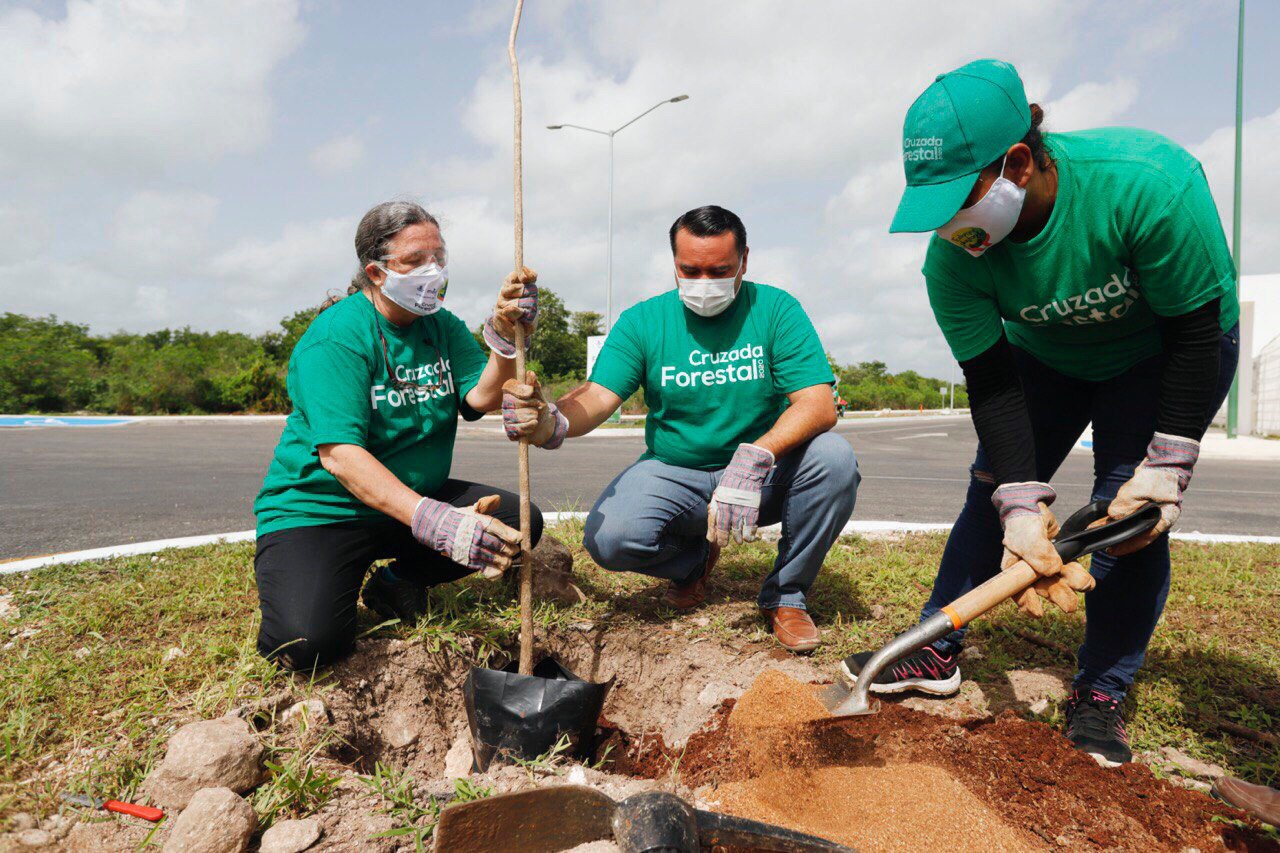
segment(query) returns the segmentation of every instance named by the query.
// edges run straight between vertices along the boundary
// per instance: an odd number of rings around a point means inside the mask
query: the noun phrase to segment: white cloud
[[[1280,230],[1280,108],[1274,112],[1245,122],[1243,132],[1242,227],[1242,265],[1244,274],[1263,274],[1280,272],[1280,246],[1274,237]],[[1232,228],[1234,171],[1234,126],[1227,126],[1216,131],[1191,151],[1203,164],[1229,240]]]
[[[178,264],[188,264],[203,253],[207,247],[208,231],[216,215],[219,200],[210,195],[188,191],[163,192],[149,190],[136,193],[126,200],[116,211],[113,224],[113,238],[117,248],[134,263],[142,267],[163,268]]]
[[[360,135],[352,133],[334,138],[314,148],[309,155],[310,164],[321,174],[334,174],[351,170],[363,161],[366,153],[365,145]]]
[[[209,161],[229,152],[248,150],[266,138],[273,110],[266,80],[276,66],[302,39],[297,0],[191,0],[179,3],[162,0],[71,0],[61,18],[45,17],[23,7],[0,11],[0,127],[0,170],[52,178],[87,171],[153,171],[167,164]]]
[[[1124,78],[1105,83],[1088,82],[1078,85],[1062,96],[1044,105],[1046,129],[1056,131],[1071,131],[1113,124],[1136,102],[1139,89],[1138,84],[1132,79]]]
[[[1065,0],[1039,4],[999,1],[980,17],[921,15],[913,5],[793,4],[783,16],[769,3],[700,3],[691,15],[687,3],[671,0],[647,4],[578,4],[564,14],[590,33],[585,43],[576,27],[563,33],[563,54],[523,50],[526,259],[571,306],[603,311],[607,139],[575,130],[546,131],[545,124],[567,121],[594,127],[613,127],[665,97],[688,92],[690,101],[662,107],[616,137],[614,281],[615,311],[671,286],[666,229],[678,213],[699,204],[720,203],[743,214],[753,243],[752,276],[790,289],[805,303],[830,349],[841,358],[883,358],[892,365],[945,371],[948,360],[927,304],[919,271],[923,256],[922,238],[886,233],[901,190],[900,131],[904,110],[936,73],[982,56],[1005,55],[1017,64],[1029,83],[1046,89],[1070,51],[1083,11]],[[482,156],[422,161],[442,212],[450,216],[451,265],[464,262],[457,242],[472,233],[492,242],[474,246],[478,282],[487,296],[510,264],[511,87],[507,69],[496,62],[465,100],[463,124],[486,153]],[[1023,35],[1054,19],[1057,37],[1028,44]],[[474,201],[454,210],[447,205],[462,197]]]

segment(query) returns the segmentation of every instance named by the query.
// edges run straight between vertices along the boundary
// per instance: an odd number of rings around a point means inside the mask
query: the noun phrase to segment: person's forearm
[[[1199,441],[1213,414],[1211,409],[1216,398],[1220,365],[1221,332],[1219,325],[1220,299],[1215,299],[1183,316],[1158,318],[1167,360],[1163,369],[1155,432]]]
[[[966,382],[973,424],[991,469],[985,472],[974,471],[975,478],[985,474],[991,477],[995,485],[1036,481],[1035,437],[1011,347],[1003,335],[996,344],[976,357],[960,363]]]
[[[487,363],[478,382],[465,397],[465,402],[478,412],[490,412],[500,408],[502,400],[502,384],[515,377],[515,359],[504,358],[491,352]]]
[[[412,523],[415,510],[422,497],[403,483],[388,469],[363,447],[349,444],[321,445],[319,453],[322,466],[330,473],[354,496],[364,504],[408,525]]]
[[[837,421],[834,404],[828,390],[824,390],[825,401],[820,399],[806,400],[793,404],[785,410],[768,432],[752,443],[772,453],[775,460],[779,460],[792,450],[835,426]]]
[[[588,382],[573,389],[556,401],[556,406],[565,417],[569,425],[567,437],[578,437],[589,433],[600,426],[623,402],[617,395],[601,386]]]

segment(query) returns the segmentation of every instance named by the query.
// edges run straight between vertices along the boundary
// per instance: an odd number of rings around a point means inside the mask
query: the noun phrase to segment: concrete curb
[[[253,541],[256,537],[253,530],[151,541],[0,562],[0,575],[23,572],[58,565],[156,553],[164,550],[192,548],[211,544]],[[878,520],[850,521],[842,528],[842,535],[881,536],[948,532],[953,525],[941,523],[921,523]],[[1195,532],[1171,534],[1173,540],[1204,544],[1280,544],[1280,536],[1256,536]],[[546,523],[585,519],[587,512],[548,512],[543,514]],[[780,524],[760,528],[762,536],[772,539],[780,535]]]

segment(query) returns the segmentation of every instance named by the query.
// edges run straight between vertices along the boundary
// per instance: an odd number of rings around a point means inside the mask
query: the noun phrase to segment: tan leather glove
[[[1146,458],[1138,465],[1133,475],[1119,490],[1108,511],[1109,518],[1116,519],[1130,515],[1146,502],[1154,502],[1161,507],[1161,520],[1151,529],[1109,549],[1109,553],[1119,557],[1140,550],[1170,530],[1179,519],[1184,490],[1188,487],[1194,465],[1198,458],[1199,442],[1186,438],[1156,432],[1149,445]]]
[[[1015,603],[1024,614],[1037,618],[1043,616],[1043,608],[1040,598],[1047,599],[1066,613],[1075,612],[1078,608],[1078,598],[1077,593],[1091,591],[1096,585],[1096,580],[1077,561],[1064,564],[1059,574],[1051,577],[1045,577],[1038,580],[1015,599]],[[1013,563],[1002,565],[1002,569],[1009,569],[1021,562],[1015,559]]]
[[[1003,543],[1005,550],[1001,568],[1006,568],[1021,559],[1028,563],[1038,574],[1048,577],[1056,574],[1061,570],[1062,562],[1053,547],[1051,540],[1058,532],[1058,525],[1048,506],[1057,496],[1046,483],[1029,482],[1006,484],[996,489],[992,500],[999,514],[1004,532]]]

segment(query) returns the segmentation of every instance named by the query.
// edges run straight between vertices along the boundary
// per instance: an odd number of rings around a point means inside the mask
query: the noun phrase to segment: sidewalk
[[[1212,429],[1206,434],[1201,443],[1200,459],[1253,460],[1264,462],[1280,462],[1280,440],[1267,439],[1254,436],[1239,436],[1234,439],[1228,439],[1224,430]],[[1074,452],[1092,452],[1092,428],[1088,427],[1078,440]]]

